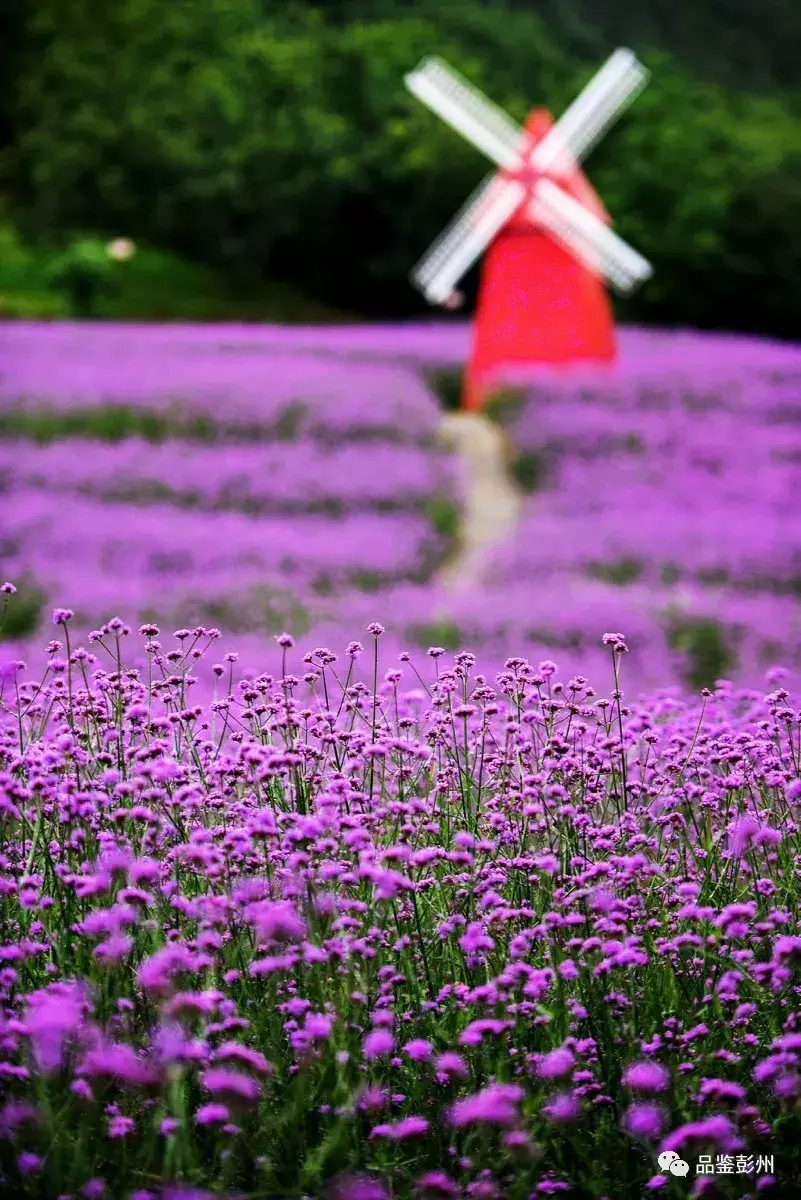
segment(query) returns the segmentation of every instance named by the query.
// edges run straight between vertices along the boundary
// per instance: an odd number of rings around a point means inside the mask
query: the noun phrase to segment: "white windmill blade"
[[[442,303],[450,296],[456,285],[490,243],[502,227],[526,198],[526,188],[522,183],[493,174],[479,186],[451,223],[412,272],[412,279],[432,304]]]
[[[533,218],[571,251],[579,256],[588,268],[604,275],[621,292],[630,292],[652,275],[652,268],[647,261],[602,222],[551,180],[543,179],[536,186],[530,209]]]
[[[430,57],[423,60],[416,69],[405,76],[406,86],[413,94],[459,133],[501,167],[510,168],[520,165],[525,139],[524,131],[481,92],[439,58]]]
[[[525,199],[525,188],[521,183],[506,179],[493,171],[482,181],[414,269],[412,275],[420,285],[428,284],[447,264],[454,251],[463,241],[466,233],[474,228],[482,217],[490,224],[494,218],[501,219],[501,213],[513,204],[520,205]]]
[[[649,73],[630,50],[618,49],[608,60],[535,148],[530,159],[532,166],[541,171],[558,168],[560,164],[569,166],[583,159],[602,136],[627,104],[631,102],[647,83]]]

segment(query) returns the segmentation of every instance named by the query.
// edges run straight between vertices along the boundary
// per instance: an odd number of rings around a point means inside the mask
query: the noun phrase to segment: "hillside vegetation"
[[[787,58],[798,20],[788,4],[723,12],[714,4],[660,6],[629,12],[629,6],[543,3],[534,14],[521,4],[341,3],[324,6],[239,0],[163,6],[154,0],[121,0],[116,4],[38,0],[8,33],[15,50],[0,99],[1,181],[25,240],[63,240],[87,231],[126,235],[255,282],[286,280],[322,303],[373,317],[408,315],[421,304],[408,284],[408,270],[482,176],[483,158],[404,92],[402,77],[424,53],[440,52],[519,119],[537,102],[561,112],[613,45],[626,40],[654,72],[650,86],[591,159],[590,174],[616,219],[618,231],[654,261],[656,277],[619,315],[639,321],[739,328],[792,337],[797,331],[801,253],[801,120]]]

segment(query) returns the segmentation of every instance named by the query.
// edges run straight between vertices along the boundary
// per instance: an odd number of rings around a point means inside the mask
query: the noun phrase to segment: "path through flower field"
[[[452,587],[480,586],[484,577],[488,551],[513,539],[520,514],[520,494],[508,468],[508,448],[502,432],[498,425],[483,414],[471,413],[448,413],[441,419],[440,434],[443,442],[460,460],[464,491],[457,550],[450,562],[445,564],[440,577],[444,585]]]

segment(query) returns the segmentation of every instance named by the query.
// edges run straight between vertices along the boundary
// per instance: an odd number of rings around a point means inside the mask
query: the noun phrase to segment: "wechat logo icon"
[[[689,1172],[689,1165],[685,1160],[681,1159],[675,1151],[669,1150],[661,1153],[658,1157],[658,1166],[664,1171],[669,1171],[672,1175],[681,1177],[686,1176]]]

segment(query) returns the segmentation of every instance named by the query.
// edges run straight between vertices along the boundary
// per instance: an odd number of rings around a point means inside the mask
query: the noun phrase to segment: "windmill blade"
[[[557,170],[562,166],[568,167],[584,158],[620,114],[623,108],[632,101],[647,83],[649,73],[632,52],[625,49],[618,49],[608,60],[537,146],[531,156],[531,165],[539,171]]]
[[[412,272],[412,280],[432,304],[442,303],[450,296],[456,285],[485,249],[506,222],[526,198],[526,187],[521,183],[493,174],[479,186],[451,223]]]
[[[504,112],[462,76],[439,58],[430,57],[423,60],[417,68],[405,76],[406,86],[413,94],[500,167],[510,168],[520,165],[522,150],[526,142],[524,132]]]
[[[629,293],[653,274],[652,268],[646,260],[604,224],[551,180],[543,179],[537,184],[529,210],[533,218],[569,250],[580,257],[587,268],[605,276],[620,292]]]

